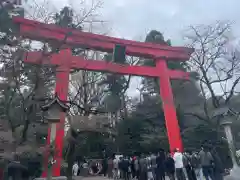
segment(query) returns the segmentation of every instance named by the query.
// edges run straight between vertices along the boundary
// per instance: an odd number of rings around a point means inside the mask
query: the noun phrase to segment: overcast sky
[[[145,33],[152,29],[156,29],[162,31],[167,38],[171,38],[174,44],[181,44],[181,31],[189,25],[194,24],[210,23],[216,20],[229,20],[234,22],[236,32],[240,27],[240,19],[239,21],[240,13],[239,9],[240,5],[240,0],[102,0],[103,2],[102,15],[104,20],[110,21],[114,32],[117,36],[121,36],[130,39],[145,35]],[[77,0],[51,0],[58,8],[64,5]],[[93,0],[85,0],[89,2]]]
[[[146,34],[149,30],[155,29],[163,32],[166,39],[171,38],[173,45],[183,45],[182,37],[182,33],[189,25],[196,24],[204,24],[211,23],[217,20],[229,20],[234,22],[234,33],[236,37],[240,36],[240,24],[239,20],[240,14],[240,0],[104,0],[103,8],[101,9],[102,19],[109,21],[112,29],[111,34],[112,35],[128,39],[139,39],[140,37],[144,38]],[[51,0],[54,5],[59,8],[69,3],[68,0]],[[133,82],[130,93],[134,95],[137,82]],[[85,0],[89,2],[92,0]],[[72,2],[76,0],[69,1]]]

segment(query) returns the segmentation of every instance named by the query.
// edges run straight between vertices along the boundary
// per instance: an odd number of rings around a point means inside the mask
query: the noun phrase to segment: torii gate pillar
[[[160,93],[163,105],[164,114],[165,118],[165,123],[166,125],[168,138],[170,146],[170,151],[174,153],[174,149],[178,148],[182,153],[183,149],[182,139],[180,134],[180,130],[177,117],[175,105],[171,85],[170,78],[170,74],[169,74],[166,60],[163,60],[159,59],[157,60],[156,61],[156,68],[160,71],[162,71],[163,76],[159,77],[160,85]]]
[[[50,126],[48,129],[47,144],[50,145],[51,143],[51,139],[55,139],[55,147],[54,160],[56,160],[56,162],[53,166],[53,173],[52,171],[53,176],[60,176],[61,170],[62,157],[63,141],[65,132],[64,131],[66,114],[65,112],[61,112],[60,118],[60,122],[55,126]],[[57,67],[56,72],[56,81],[55,92],[60,100],[63,101],[67,101],[68,92],[70,69],[71,68],[70,64],[69,59],[68,59],[72,52],[68,49],[61,51],[60,55],[58,59],[61,63],[61,65]],[[46,152],[45,156],[44,165],[45,169],[42,174],[42,177],[47,177],[48,157],[48,152]],[[55,131],[55,134],[51,133],[51,131]],[[51,128],[53,127],[57,128],[55,129]]]

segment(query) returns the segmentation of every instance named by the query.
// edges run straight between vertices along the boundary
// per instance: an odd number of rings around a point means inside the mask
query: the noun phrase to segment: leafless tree
[[[1,84],[2,96],[7,94],[9,98],[4,100],[5,101],[4,112],[4,116],[2,118],[9,122],[9,126],[13,134],[17,131],[20,136],[19,143],[24,143],[27,139],[27,134],[31,123],[30,118],[31,120],[30,114],[32,114],[34,110],[31,108],[38,102],[33,98],[38,91],[45,94],[50,95],[49,89],[42,90],[42,87],[47,84],[50,86],[50,90],[53,89],[54,81],[54,77],[55,71],[51,68],[43,66],[33,67],[31,71],[26,72],[26,70],[22,61],[22,56],[25,51],[29,51],[33,50],[37,48],[43,50],[43,57],[44,59],[46,54],[50,54],[54,52],[54,50],[48,48],[50,47],[48,42],[40,42],[36,44],[34,41],[15,36],[11,41],[0,48],[1,56],[0,58],[3,65],[2,74],[1,74],[4,79]],[[38,20],[47,23],[54,23],[54,14],[58,11],[54,11],[54,7],[50,10],[49,2],[45,1],[41,4],[35,2],[31,2],[30,3],[26,10],[27,17],[34,20]],[[85,24],[89,24],[91,19],[92,24],[96,23],[100,24],[104,22],[96,20],[98,10],[101,6],[101,1],[95,1],[90,5],[83,5],[87,1],[82,1],[81,11],[77,11],[78,13],[74,20],[78,24],[82,26]],[[17,105],[17,107],[22,117],[16,118],[13,113]],[[31,82],[25,80],[31,75]],[[57,45],[61,48],[62,44]],[[16,104],[16,100],[18,103]]]
[[[191,26],[187,32],[185,37],[187,41],[189,46],[195,49],[195,52],[193,53],[188,65],[192,71],[195,71],[199,73],[198,81],[201,94],[200,95],[201,97],[197,103],[193,106],[187,110],[186,114],[194,117],[205,122],[210,123],[218,124],[220,122],[212,122],[213,111],[221,106],[226,105],[230,105],[232,100],[238,93],[240,77],[239,70],[240,72],[240,59],[239,48],[236,44],[232,35],[231,28],[231,24],[228,22],[216,22],[216,23],[208,25]]]

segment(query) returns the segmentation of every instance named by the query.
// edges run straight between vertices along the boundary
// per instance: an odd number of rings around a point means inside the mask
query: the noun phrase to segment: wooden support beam
[[[146,66],[126,65],[118,64],[101,60],[87,60],[80,56],[73,56],[69,53],[68,60],[72,69],[79,69],[84,70],[95,71],[111,73],[127,75],[142,76],[155,77],[164,76],[164,74],[155,67]],[[61,53],[57,54],[52,54],[47,56],[45,55],[41,52],[30,52],[26,53],[24,58],[24,62],[34,64],[46,64],[60,66],[62,65],[62,58],[64,57]],[[189,77],[189,73],[177,70],[172,70],[168,69],[168,73],[170,78],[173,79],[186,79],[186,81]]]
[[[189,59],[190,55],[194,50],[189,48],[183,47],[172,47],[172,46],[156,44],[140,42],[116,38],[102,35],[94,34],[68,28],[63,28],[55,25],[51,25],[38,22],[18,17],[15,17],[13,20],[15,23],[20,25],[20,30],[21,36],[32,39],[42,41],[55,41],[61,43],[67,44],[71,46],[75,46],[90,49],[106,52],[112,53],[114,48],[117,43],[121,45],[126,46],[126,54],[133,56],[139,56],[147,58],[168,58],[172,60],[181,61],[186,61]]]

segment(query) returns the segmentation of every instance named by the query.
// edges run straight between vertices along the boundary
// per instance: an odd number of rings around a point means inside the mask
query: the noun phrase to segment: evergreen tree
[[[107,112],[111,113],[115,119],[118,117],[117,113],[124,109],[125,103],[125,95],[126,91],[128,88],[130,80],[130,77],[125,76],[116,74],[110,74],[106,73],[104,79],[99,84],[103,86],[105,86],[105,98],[103,99],[103,103],[105,108]],[[123,64],[127,64],[127,62],[126,58],[119,58],[115,59],[113,58],[113,54],[107,54],[104,56],[104,60],[115,63]],[[117,60],[121,59],[120,60],[120,61]],[[126,115],[125,113],[124,117]]]
[[[145,42],[150,43],[165,45],[171,46],[171,40],[165,40],[164,37],[161,32],[154,30],[153,30],[149,32],[146,37]],[[151,93],[159,93],[159,81],[156,77],[155,79],[149,78],[143,78],[142,85],[143,83],[143,91]],[[171,61],[171,60],[167,62],[168,64],[168,68],[171,69],[176,69],[180,70],[185,71],[187,70],[186,65],[184,62],[175,61]],[[151,59],[143,59],[142,62],[143,65],[148,66],[155,66],[155,61]]]

